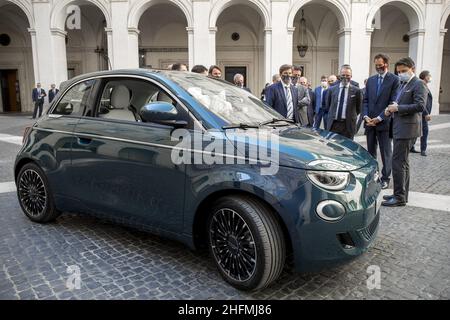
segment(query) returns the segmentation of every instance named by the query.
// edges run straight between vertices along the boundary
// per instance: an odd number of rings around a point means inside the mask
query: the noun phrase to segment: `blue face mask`
[[[405,73],[400,73],[398,76],[401,82],[408,82],[410,80],[411,76],[412,75],[407,72],[403,72]]]

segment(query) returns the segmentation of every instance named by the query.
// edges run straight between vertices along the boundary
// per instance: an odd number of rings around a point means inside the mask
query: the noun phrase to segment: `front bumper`
[[[368,249],[376,237],[380,219],[380,209],[382,197],[380,183],[374,179],[377,168],[372,165],[353,172],[353,181],[346,190],[336,193],[330,193],[320,189],[312,184],[304,186],[311,195],[308,205],[301,206],[299,212],[301,217],[298,221],[296,228],[297,239],[293,243],[296,270],[302,272],[315,272],[338,265],[358,257]],[[315,211],[319,202],[329,199],[340,202],[345,207],[346,213],[339,221],[330,222],[319,218]]]

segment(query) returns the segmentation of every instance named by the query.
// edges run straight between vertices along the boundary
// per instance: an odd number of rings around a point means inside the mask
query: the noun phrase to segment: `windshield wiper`
[[[257,128],[261,127],[257,125],[253,125],[242,123],[238,123],[240,124],[232,124],[227,126],[223,126],[222,129],[233,129],[237,128],[247,130],[245,129],[253,128]]]
[[[283,119],[273,118],[273,119],[265,121],[260,123],[259,126],[262,126],[270,124],[274,124],[282,121],[290,123],[295,124],[295,121],[288,119]]]

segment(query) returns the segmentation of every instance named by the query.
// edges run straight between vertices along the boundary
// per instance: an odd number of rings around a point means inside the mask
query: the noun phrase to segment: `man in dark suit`
[[[341,79],[339,84],[328,89],[327,96],[327,107],[328,111],[327,130],[340,134],[348,138],[353,140],[356,130],[356,124],[357,116],[361,113],[362,103],[362,94],[360,89],[350,83],[352,75],[352,71],[351,67],[347,65],[342,67],[340,73]]]
[[[392,170],[392,141],[389,135],[390,117],[385,115],[385,110],[391,103],[395,101],[399,83],[398,77],[388,71],[389,63],[389,56],[382,54],[377,54],[374,59],[375,66],[377,74],[369,78],[366,84],[363,102],[363,109],[362,116],[365,122],[365,133],[367,141],[368,152],[376,159],[377,157],[377,146],[379,145],[383,166],[381,180],[383,189],[389,188],[390,177]]]
[[[315,129],[319,129],[323,118],[324,116],[324,108],[322,108],[322,101],[324,101],[323,96],[324,98],[324,93],[328,87],[327,76],[323,75],[321,78],[321,85],[315,88],[314,93],[315,98],[314,103],[314,109],[315,117],[313,126]]]
[[[427,101],[426,106],[422,114],[422,136],[420,140],[421,151],[420,152],[422,156],[427,156],[426,150],[427,148],[427,144],[429,129],[428,123],[431,119],[431,114],[433,101],[433,97],[430,90],[429,90],[428,86],[431,82],[431,75],[429,71],[425,70],[420,73],[419,78],[423,81],[426,86],[427,90]],[[411,152],[415,152],[415,148],[414,146],[416,141],[415,140],[413,146],[412,144]]]
[[[33,119],[35,119],[38,113],[38,117],[41,117],[43,109],[44,99],[46,97],[46,93],[44,89],[41,88],[41,84],[37,82],[36,88],[33,89],[32,94],[32,101],[34,102],[34,106]]]
[[[395,101],[386,108],[385,113],[386,116],[392,115],[393,120],[392,125],[394,142],[392,166],[394,187],[394,195],[383,196],[385,200],[382,205],[391,207],[400,206],[405,206],[408,201],[409,184],[410,176],[408,159],[412,142],[416,138],[421,136],[422,117],[422,113],[426,105],[427,93],[425,85],[419,78],[414,75],[415,62],[409,57],[400,59],[397,64],[397,69],[400,81],[401,83]]]
[[[51,104],[54,99],[58,93],[59,91],[59,89],[57,89],[55,84],[52,84],[48,94],[49,103]]]
[[[305,126],[308,124],[307,112],[307,108],[310,103],[310,97],[308,91],[306,87],[302,85],[300,80],[302,77],[302,68],[297,65],[292,65],[292,83],[297,89],[298,93],[298,101],[297,105],[299,113],[300,123]]]
[[[310,88],[308,83],[308,79],[306,77],[302,77],[299,79],[300,87],[301,85],[304,89],[306,93],[307,98],[306,103],[304,102],[304,111],[306,108],[306,123],[303,124],[308,127],[312,127],[313,123],[314,115],[314,110],[313,106],[315,98],[314,93]],[[301,106],[302,102],[301,100],[298,105]]]
[[[292,73],[292,66],[285,64],[280,67],[279,72],[281,79],[281,81],[273,84],[266,89],[266,103],[283,116],[298,123],[301,123],[297,107],[298,103],[298,91],[296,87],[291,83]]]

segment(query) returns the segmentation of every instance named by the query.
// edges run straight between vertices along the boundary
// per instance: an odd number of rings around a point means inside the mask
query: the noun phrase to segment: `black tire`
[[[248,196],[235,195],[223,197],[214,203],[207,225],[209,251],[222,277],[230,284],[240,290],[258,290],[266,287],[279,277],[284,267],[286,255],[286,248],[284,236],[280,225],[272,211],[259,201]],[[226,222],[228,217],[228,226]]]
[[[56,209],[48,181],[44,173],[40,167],[33,163],[27,163],[20,170],[16,180],[17,190],[17,194],[20,206],[27,217],[34,222],[43,223],[49,222],[55,220],[61,213]]]

